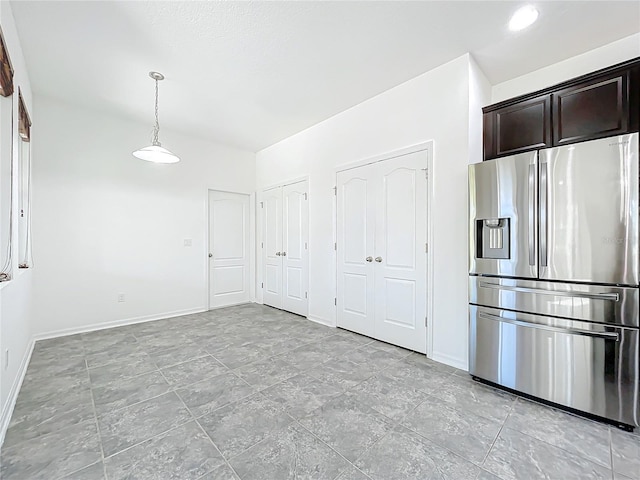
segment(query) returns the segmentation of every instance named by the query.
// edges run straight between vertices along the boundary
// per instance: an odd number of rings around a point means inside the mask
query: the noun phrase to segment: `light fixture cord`
[[[155,79],[155,123],[153,133],[153,139],[152,144],[155,145],[160,146],[160,143],[158,139],[159,131],[160,127],[159,125],[158,110],[159,112],[158,105],[158,100],[159,92],[158,83],[158,79]]]

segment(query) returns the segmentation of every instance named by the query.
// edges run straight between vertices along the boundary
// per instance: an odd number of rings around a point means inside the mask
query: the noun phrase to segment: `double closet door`
[[[427,151],[420,151],[337,173],[337,326],[426,354],[427,244],[427,182],[426,177]]]
[[[305,316],[308,312],[308,187],[307,180],[264,191],[262,204],[263,216],[263,300],[264,304]]]

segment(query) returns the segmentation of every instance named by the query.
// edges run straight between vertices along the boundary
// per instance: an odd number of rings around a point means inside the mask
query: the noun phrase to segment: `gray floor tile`
[[[398,362],[385,369],[385,373],[399,380],[412,387],[427,393],[431,394],[442,388],[447,381],[450,374],[427,364],[414,365],[406,362],[406,358]]]
[[[140,345],[136,343],[128,343],[95,353],[88,353],[85,358],[89,368],[93,368],[109,364],[129,364],[140,359],[148,358],[148,354],[144,351]]]
[[[84,357],[78,356],[67,357],[57,354],[55,355],[44,355],[32,356],[28,368],[30,376],[35,379],[44,379],[56,376],[63,376],[75,373],[86,372],[86,363]]]
[[[186,424],[104,460],[109,480],[139,479],[186,480],[195,480],[219,466],[224,464],[224,460],[210,440],[202,431],[194,421]]]
[[[483,469],[482,468],[476,480],[501,480],[501,478]]]
[[[210,352],[215,358],[230,369],[234,369],[262,359],[266,358],[265,350],[253,345],[244,345],[242,346],[233,346],[214,352]]]
[[[108,384],[93,389],[94,400],[97,413],[100,415],[140,402],[167,392],[171,388],[159,371],[150,373],[131,378],[121,380],[117,380]]]
[[[231,465],[243,480],[273,480],[300,479],[307,478],[332,480],[345,469],[349,466],[347,461],[300,426],[293,423],[281,432],[267,438],[229,461]]]
[[[167,349],[151,354],[151,357],[156,365],[161,369],[202,357],[207,356],[207,352],[200,348],[195,344],[187,343],[185,344]]]
[[[613,469],[618,473],[626,475],[632,478],[640,478],[640,435],[628,433],[612,427],[611,433],[613,464]]]
[[[255,389],[231,372],[228,372],[184,387],[177,390],[178,394],[196,417],[209,414],[229,403],[237,401],[254,393]]]
[[[98,420],[104,455],[108,457],[125,449],[176,427],[193,419],[189,411],[175,393],[170,392],[165,394],[125,408],[100,416]]]
[[[535,479],[562,480],[611,480],[612,474],[610,470],[578,456],[524,434],[504,427],[484,463],[484,468],[506,480]]]
[[[565,412],[522,399],[518,399],[515,404],[511,413],[507,419],[505,426],[529,435],[537,439],[551,444],[601,465],[607,468],[611,468],[611,456],[609,430],[608,426],[571,415]]]
[[[225,457],[232,458],[278,431],[282,430],[294,420],[279,407],[261,394],[256,394],[241,401],[229,405],[204,416],[198,419],[199,422]]]
[[[207,356],[162,369],[162,372],[169,384],[175,387],[185,386],[212,377],[219,375],[229,370],[209,354]]]
[[[310,369],[318,366],[333,358],[332,354],[329,352],[320,344],[315,343],[303,346],[291,351],[281,356],[286,361],[298,368],[304,370]]]
[[[62,478],[61,480],[105,480],[104,465],[102,461],[93,464],[80,470],[70,474]]]
[[[32,403],[24,404],[17,404],[3,444],[3,448],[8,448],[25,441],[32,440],[38,437],[59,431],[64,428],[94,419],[94,410],[89,390],[81,402],[71,396],[67,403],[57,402],[44,402],[37,404]]]
[[[300,370],[294,367],[286,361],[279,358],[269,358],[234,370],[236,374],[248,383],[257,388],[263,389],[299,374]]]
[[[471,412],[491,420],[502,422],[507,418],[513,406],[516,397],[508,393],[474,381],[469,377],[467,378],[454,375],[450,375],[444,382],[441,388],[433,391],[432,395],[446,402],[456,409]]]
[[[427,394],[405,384],[382,372],[354,387],[351,392],[357,395],[360,402],[370,407],[380,413],[394,420],[399,421],[419,404],[428,398]]]
[[[338,334],[323,338],[319,343],[324,349],[334,357],[343,355],[357,349],[363,344],[359,341],[344,335],[345,334]]]
[[[305,374],[301,374],[277,384],[262,391],[263,394],[276,403],[282,406],[287,413],[295,418],[299,418],[322,406],[332,399],[342,394],[343,390],[330,384],[324,383],[316,379]]]
[[[229,466],[225,464],[218,467],[212,471],[199,478],[198,480],[241,480]]]
[[[91,381],[92,388],[103,386],[114,381],[130,378],[157,370],[156,366],[148,355],[144,354],[130,362],[120,363],[111,363],[93,368],[89,368],[89,374]]]
[[[356,350],[353,350],[342,357],[355,363],[368,365],[373,367],[378,370],[383,370],[387,368],[410,355],[410,351],[396,347],[396,350],[388,349],[383,350],[370,345],[366,345]]]
[[[377,370],[368,365],[359,365],[342,358],[334,358],[319,366],[306,370],[307,374],[325,382],[346,390],[360,383],[374,375]]]
[[[84,349],[87,355],[90,355],[117,351],[138,345],[137,339],[131,333],[114,332],[110,329],[106,329],[82,334]]]
[[[96,427],[95,420],[63,429],[55,432],[18,445],[12,448],[3,448],[1,455],[0,477],[4,480],[49,480],[62,477],[101,460],[100,444]]]
[[[450,450],[475,463],[482,462],[494,441],[501,427],[501,423],[489,420],[474,414],[453,409],[449,405],[435,397],[431,397],[416,408],[403,420],[402,425],[428,438],[437,444]]]
[[[355,467],[351,466],[335,480],[370,480],[370,478]]]
[[[387,417],[360,403],[355,395],[343,394],[299,420],[302,425],[345,457],[348,461],[353,461],[389,431],[394,427]]]
[[[397,427],[365,453],[354,465],[360,469],[374,480],[395,480],[410,479],[421,480],[430,478],[448,480],[464,480],[475,479],[480,471],[478,467],[466,460],[433,443],[417,434],[402,427]]]

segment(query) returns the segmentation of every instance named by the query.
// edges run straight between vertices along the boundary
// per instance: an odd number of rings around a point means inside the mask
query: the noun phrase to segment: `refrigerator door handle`
[[[502,285],[485,282],[480,282],[479,285],[482,288],[487,288],[512,291],[524,293],[529,293],[545,295],[582,298],[613,301],[615,302],[619,301],[619,293],[597,293],[575,292],[571,292],[559,290],[558,291],[514,286]]]
[[[547,197],[548,165],[545,160],[544,162],[540,162],[540,193],[539,197],[540,213],[540,222],[539,226],[540,236],[540,267],[546,267],[548,263],[547,240]]]
[[[614,332],[595,332],[587,330],[570,328],[564,328],[527,322],[515,319],[511,319],[482,312],[478,314],[478,316],[485,319],[507,323],[523,327],[550,331],[560,333],[586,336],[590,337],[603,338],[603,339],[619,341],[619,334]]]
[[[530,164],[529,167],[528,190],[528,235],[529,265],[534,266],[535,264],[535,186],[536,164]]]

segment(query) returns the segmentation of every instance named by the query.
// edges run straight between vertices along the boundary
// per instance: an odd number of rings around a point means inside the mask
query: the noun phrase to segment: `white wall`
[[[589,51],[582,54],[554,64],[505,82],[493,86],[491,103],[496,103],[517,96],[539,90],[570,79],[579,76],[640,56],[640,33],[639,33]]]
[[[17,270],[17,263],[17,222],[18,216],[17,193],[18,184],[16,175],[13,179],[14,204],[13,209],[13,280],[0,284],[0,378],[0,444],[9,420],[13,401],[20,382],[24,364],[27,360],[30,351],[32,306],[33,302],[32,284],[33,280],[33,270]],[[12,97],[0,99],[0,130],[2,163],[6,164],[13,144],[12,161],[16,172],[18,165],[18,152],[20,143],[17,131],[18,113],[18,87],[20,89],[33,122],[32,137],[38,133],[37,116],[34,111],[30,85],[22,52],[9,2],[0,2],[0,23],[14,70],[14,93]],[[11,129],[11,109],[13,109],[13,133]],[[4,353],[9,349],[9,359],[8,364]],[[9,136],[13,136],[13,142],[9,141]],[[2,174],[8,173],[3,169]]]
[[[128,321],[163,317],[207,309],[207,216],[208,188],[249,193],[255,191],[255,154],[162,130],[159,136],[164,145],[181,157],[181,163],[169,165],[153,164],[134,158],[131,152],[149,143],[152,117],[146,125],[36,95],[38,132],[34,139],[33,166],[33,247],[35,277],[34,334],[44,336],[101,327]],[[124,292],[126,301],[119,304],[117,295]],[[184,239],[192,239],[192,247],[184,247]]]
[[[467,365],[467,180],[467,165],[469,161],[469,131],[470,57],[465,55],[358,105],[257,153],[257,187],[260,192],[264,187],[309,174],[310,243],[309,248],[310,281],[309,290],[309,317],[335,326],[335,254],[334,250],[333,191],[336,166],[372,157],[434,139],[433,235],[432,251],[434,260],[433,358],[463,368]]]

